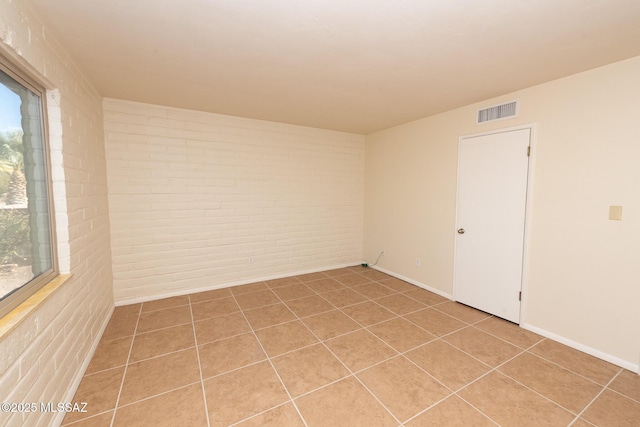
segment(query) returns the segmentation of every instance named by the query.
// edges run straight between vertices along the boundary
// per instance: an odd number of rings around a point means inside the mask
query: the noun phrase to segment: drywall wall
[[[31,402],[70,402],[91,352],[113,308],[113,300],[102,107],[100,97],[36,14],[23,2],[1,2],[0,7],[0,51],[20,67],[31,74],[48,89],[49,126],[59,262],[62,273],[72,273],[73,277],[46,300],[41,306],[14,329],[0,338],[0,401],[20,403]],[[64,414],[38,411],[31,413],[3,413],[1,419],[6,426],[47,425],[58,422]]]
[[[145,300],[266,278],[331,267],[358,264],[361,260],[364,181],[364,136],[110,99],[104,99],[104,107],[115,298],[117,303]]]
[[[640,354],[640,340],[637,333],[640,321],[639,299],[640,255],[640,194],[637,187],[640,182],[640,127],[637,119],[640,108],[640,61],[637,57],[376,133],[366,136],[365,225],[364,255],[370,259],[383,249],[382,268],[413,280],[449,296],[453,294],[453,262],[455,229],[457,154],[459,136],[534,123],[533,172],[523,325],[632,369],[636,369]],[[517,118],[481,125],[475,125],[476,110],[512,99],[520,99],[520,113]],[[609,221],[608,214],[609,205],[623,205],[623,221]],[[422,260],[416,267],[416,257]]]

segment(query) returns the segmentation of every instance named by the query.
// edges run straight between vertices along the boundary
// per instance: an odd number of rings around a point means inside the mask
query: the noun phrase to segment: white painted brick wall
[[[57,42],[36,14],[22,1],[2,1],[0,5],[0,50],[51,90],[47,93],[49,127],[60,271],[75,275],[13,331],[0,339],[0,402],[62,402],[71,397],[89,355],[113,306],[113,298],[103,121],[101,98]],[[0,413],[0,425],[20,426],[57,424],[56,414],[15,414],[9,418]]]
[[[360,262],[362,254],[364,171],[364,136],[110,99],[103,101],[113,264],[115,302],[142,300],[270,277]]]

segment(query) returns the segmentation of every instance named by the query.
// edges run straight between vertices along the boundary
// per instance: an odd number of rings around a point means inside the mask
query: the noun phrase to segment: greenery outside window
[[[0,56],[0,264],[0,317],[4,316],[57,275],[53,226],[53,217],[45,113],[45,90],[9,64],[4,58]]]

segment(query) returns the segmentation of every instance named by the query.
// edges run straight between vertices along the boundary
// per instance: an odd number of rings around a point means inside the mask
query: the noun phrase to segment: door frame
[[[454,302],[456,299],[456,260],[455,256],[456,250],[457,240],[455,235],[458,222],[459,173],[460,165],[460,153],[462,141],[465,139],[520,130],[529,129],[530,133],[530,147],[527,180],[524,232],[523,256],[521,282],[521,292],[519,325],[523,324],[526,318],[527,280],[529,268],[530,241],[532,222],[533,195],[535,162],[536,152],[536,127],[535,123],[531,123],[505,128],[500,128],[484,132],[464,135],[460,136],[458,142],[456,185],[456,196],[455,219],[454,225],[452,233],[454,244],[453,281],[452,285]]]

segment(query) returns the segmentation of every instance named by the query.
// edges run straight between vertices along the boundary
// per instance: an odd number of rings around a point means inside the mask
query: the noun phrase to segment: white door
[[[454,273],[454,300],[516,323],[520,321],[520,296],[522,277],[528,168],[528,149],[530,141],[530,129],[523,129],[461,139],[459,148],[457,209]]]

